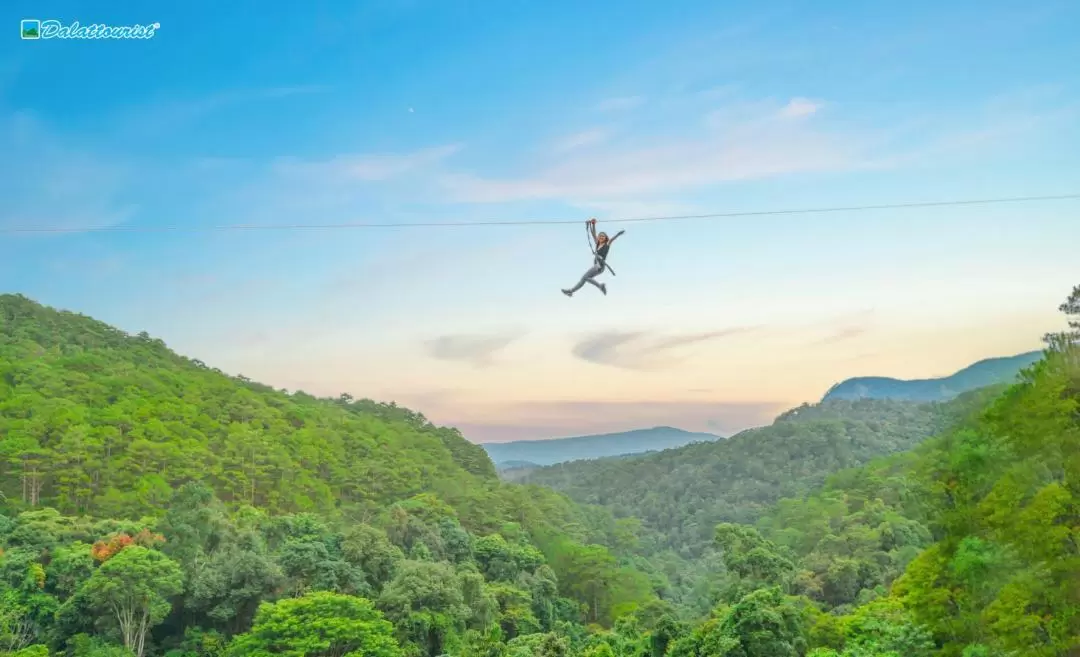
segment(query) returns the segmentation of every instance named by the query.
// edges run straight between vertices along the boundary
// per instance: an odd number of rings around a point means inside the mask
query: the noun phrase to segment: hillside
[[[508,482],[517,482],[522,480],[531,472],[542,466],[520,461],[513,461],[496,466],[498,473],[501,479]]]
[[[379,593],[356,578],[375,577],[362,550],[379,549],[383,561],[391,556],[388,540],[407,562],[472,562],[472,546],[488,538],[498,559],[526,559],[510,578],[527,592],[511,587],[504,594],[533,596],[526,581],[544,567],[547,579],[565,578],[557,596],[553,583],[534,582],[547,593],[537,627],[552,627],[551,605],[571,605],[561,618],[585,621],[611,623],[616,605],[639,604],[654,597],[645,575],[623,566],[605,546],[625,542],[626,531],[607,514],[581,507],[549,490],[503,484],[483,449],[465,440],[456,430],[432,426],[421,414],[389,404],[348,398],[320,399],[301,393],[287,394],[239,377],[234,378],[170,351],[163,343],[144,334],[133,336],[85,316],[53,310],[20,296],[0,295],[0,535],[8,535],[0,560],[0,594],[5,576],[19,583],[37,555],[14,551],[26,541],[45,541],[41,557],[48,565],[48,549],[64,541],[113,541],[116,533],[163,532],[165,545],[173,546],[203,512],[216,514],[222,534],[190,536],[208,554],[194,558],[194,544],[163,550],[193,568],[216,558],[224,570],[237,557],[272,578],[243,595],[263,596],[280,586],[272,572],[303,574],[300,591],[320,580],[324,591]],[[255,608],[215,597],[199,603],[220,630],[248,622]],[[351,562],[343,542],[359,530],[364,546]],[[225,580],[205,584],[228,598],[228,587],[249,585]],[[321,543],[291,552],[290,542],[316,538]],[[170,517],[181,505],[191,517]],[[249,569],[228,577],[256,577]],[[379,585],[393,586],[392,572]],[[219,605],[235,606],[228,614]],[[397,586],[411,588],[408,578]]]
[[[0,445],[5,453],[0,502],[0,657],[17,657],[593,657],[1072,657],[1080,644],[1080,598],[1073,583],[1080,579],[1080,492],[1080,348],[1071,344],[1080,329],[1079,286],[1064,309],[1073,317],[1071,336],[1051,336],[1048,356],[1013,386],[979,390],[943,404],[844,400],[792,409],[770,426],[724,440],[646,455],[557,466],[544,472],[604,464],[633,468],[675,455],[692,482],[694,459],[716,449],[730,463],[702,462],[737,485],[714,481],[721,499],[758,523],[707,525],[702,533],[649,535],[632,518],[616,522],[599,508],[577,506],[545,489],[499,483],[483,451],[444,435],[415,412],[374,402],[287,395],[206,370],[144,336],[132,337],[83,317],[53,311],[18,297],[0,297]],[[322,446],[380,435],[388,453],[362,459],[409,476],[415,459],[442,457],[453,463],[421,471],[442,488],[395,499],[404,482],[312,512],[293,512],[292,478],[324,477],[333,494],[348,491],[349,472],[323,466],[346,461],[347,455],[302,450],[286,476],[265,481],[259,474],[265,462],[242,449],[254,434],[269,434],[262,446],[283,458],[273,445],[313,425],[326,437]],[[254,485],[236,491],[220,485],[214,472],[177,470],[189,453],[203,459],[206,452]],[[915,440],[916,448],[837,472],[816,488],[807,461],[824,470]],[[757,484],[764,498],[794,488],[798,493],[761,508],[739,490]],[[693,594],[690,608],[654,597],[675,587]],[[134,479],[142,488],[129,495],[100,474]],[[706,512],[674,520],[692,529],[712,521]],[[664,546],[703,556],[692,565]],[[181,413],[186,421],[160,426],[158,418]],[[288,426],[274,424],[275,412],[290,412]],[[934,426],[952,428],[918,442]]]
[[[922,402],[933,401],[945,401],[965,392],[992,385],[1014,383],[1023,369],[1038,361],[1042,356],[1042,352],[1036,351],[1008,357],[986,359],[975,363],[947,377],[915,380],[903,380],[884,377],[860,377],[848,379],[833,386],[823,397],[823,401],[861,399],[887,399]]]
[[[52,506],[63,513],[132,517],[157,514],[179,485],[196,480],[208,485],[227,506],[250,505],[272,514],[312,512],[335,518],[369,518],[392,504],[424,493],[434,494],[457,510],[470,529],[492,529],[508,519],[529,519],[574,531],[599,521],[561,496],[502,484],[484,450],[464,439],[457,430],[433,426],[422,414],[394,405],[350,398],[319,399],[301,392],[288,394],[240,377],[231,377],[169,350],[161,341],[142,334],[133,336],[85,316],[51,309],[20,296],[0,294],[0,494],[29,508]]]
[[[656,427],[622,432],[545,440],[518,441],[503,443],[486,443],[482,446],[498,467],[522,467],[521,465],[511,466],[511,462],[524,462],[544,466],[570,461],[625,455],[675,448],[695,442],[715,441],[721,438],[713,434],[690,432],[670,427]]]
[[[794,567],[783,576],[783,585],[793,594],[805,596],[832,614],[818,617],[807,636],[817,637],[821,648],[811,657],[860,657],[864,655],[902,655],[915,657],[1072,656],[1080,645],[1080,596],[1070,583],[1080,578],[1076,513],[1080,505],[1080,359],[1076,346],[1051,354],[1023,375],[1021,382],[969,415],[955,429],[925,442],[914,450],[832,476],[823,488],[807,496],[782,500],[758,522],[761,538]]]
[[[948,405],[875,400],[846,401],[838,400],[812,406],[805,405],[782,414],[771,426],[747,430],[722,441],[702,443],[628,459],[573,462],[533,470],[523,480],[557,489],[580,503],[602,505],[620,517],[639,517],[647,527],[664,537],[664,543],[655,548],[670,548],[686,554],[697,554],[712,541],[712,528],[719,522],[754,522],[762,512],[782,497],[794,496],[820,485],[828,474],[865,463],[879,456],[912,448],[950,423]]]
[[[464,440],[456,430],[435,428],[418,415],[365,400],[320,400],[303,393],[288,395],[242,378],[233,378],[170,351],[163,343],[144,334],[132,336],[90,318],[45,308],[21,297],[0,296],[0,435],[4,435],[0,490],[33,506],[47,504],[70,513],[152,513],[168,498],[174,485],[196,479],[207,482],[226,503],[246,503],[275,512],[365,513],[378,506],[423,492],[434,492],[456,502],[463,484],[482,489],[497,485],[494,467],[481,449]]]

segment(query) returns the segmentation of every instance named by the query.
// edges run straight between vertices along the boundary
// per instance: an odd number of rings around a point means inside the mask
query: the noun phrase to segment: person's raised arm
[[[625,230],[621,230],[613,236],[609,241],[609,243],[613,243],[620,235],[624,234]]]

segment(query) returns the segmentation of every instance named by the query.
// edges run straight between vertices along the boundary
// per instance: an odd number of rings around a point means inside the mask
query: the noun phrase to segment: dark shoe
[[[566,289],[561,289],[562,293],[571,298],[573,293],[571,291]]]
[[[601,283],[600,286],[600,288],[603,294],[606,296],[607,293],[606,284]]]

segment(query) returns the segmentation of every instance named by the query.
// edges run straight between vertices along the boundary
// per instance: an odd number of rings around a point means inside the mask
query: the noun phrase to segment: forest
[[[87,657],[385,657],[1071,657],[1080,651],[1080,303],[1080,285],[1061,306],[1070,329],[1047,337],[1044,358],[1026,370],[1016,385],[977,391],[947,403],[835,402],[793,409],[770,426],[722,441],[619,460],[555,466],[522,484],[501,482],[483,449],[407,408],[344,396],[330,399],[273,389],[174,353],[147,334],[131,335],[81,315],[54,310],[17,295],[0,296],[0,656]]]
[[[644,456],[568,462],[530,471],[524,481],[560,490],[579,503],[604,506],[620,517],[636,517],[664,538],[658,549],[668,548],[695,558],[712,545],[713,529],[720,522],[753,523],[779,499],[804,494],[822,484],[828,474],[865,463],[878,456],[909,449],[948,426],[953,409],[963,406],[966,398],[949,403],[916,404],[886,400],[832,401],[798,407],[781,415],[771,426],[744,431],[723,441],[693,444]]]

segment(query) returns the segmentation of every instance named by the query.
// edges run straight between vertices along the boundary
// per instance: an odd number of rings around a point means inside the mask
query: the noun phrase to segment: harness
[[[599,265],[603,270],[605,269],[610,272],[612,276],[616,275],[613,269],[606,263],[606,259],[600,256],[593,247],[593,243],[591,236],[589,224],[586,224],[586,236],[589,247],[594,256],[594,264]]]

